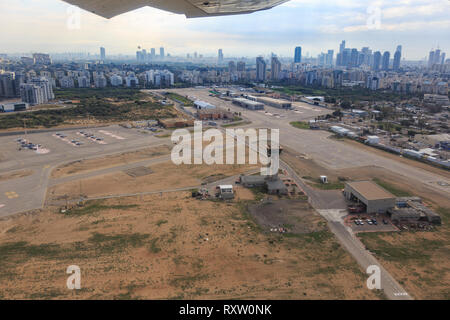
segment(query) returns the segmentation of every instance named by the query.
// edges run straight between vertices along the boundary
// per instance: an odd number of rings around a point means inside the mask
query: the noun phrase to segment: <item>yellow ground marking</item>
[[[5,195],[10,199],[18,198],[20,196],[15,192],[5,192]]]

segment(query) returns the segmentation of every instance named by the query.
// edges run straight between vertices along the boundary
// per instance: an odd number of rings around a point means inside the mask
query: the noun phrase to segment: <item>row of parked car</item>
[[[75,146],[81,146],[83,143],[76,140],[72,140],[69,142]],[[66,138],[67,136],[63,134],[59,133],[56,133],[56,137],[57,136],[62,139]]]
[[[24,149],[37,150],[42,146],[39,144],[34,144],[22,138],[20,138],[16,140],[19,144],[21,149],[23,148]]]
[[[377,220],[373,218],[374,219],[365,219],[367,220],[359,219],[355,219],[354,221],[355,225],[364,225],[366,222],[369,225],[378,225],[378,221]],[[388,221],[384,219],[382,220],[383,224],[388,224]]]
[[[84,136],[89,139],[91,139],[97,141],[103,141],[103,138],[96,137],[95,135],[89,133],[83,132],[85,131],[81,131],[78,133]]]

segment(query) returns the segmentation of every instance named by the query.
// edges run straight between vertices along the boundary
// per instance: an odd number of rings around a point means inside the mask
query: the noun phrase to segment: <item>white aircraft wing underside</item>
[[[184,14],[189,18],[248,13],[271,8],[289,0],[125,0],[64,0],[64,1],[101,16],[109,19],[120,14],[143,7],[148,6],[179,14]]]

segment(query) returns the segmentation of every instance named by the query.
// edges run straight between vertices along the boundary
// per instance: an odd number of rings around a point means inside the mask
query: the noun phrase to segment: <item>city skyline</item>
[[[144,8],[107,20],[81,10],[77,21],[77,13],[72,6],[58,0],[23,0],[13,4],[0,4],[4,17],[0,23],[0,27],[9,31],[0,36],[3,51],[7,53],[32,52],[98,52],[98,47],[105,47],[109,55],[123,54],[132,56],[139,45],[143,48],[164,47],[173,55],[184,55],[189,52],[199,51],[206,56],[217,54],[217,48],[223,48],[225,58],[231,56],[250,56],[267,55],[273,50],[281,57],[292,57],[293,48],[300,45],[302,49],[302,56],[315,56],[324,50],[333,49],[338,52],[339,39],[346,39],[350,48],[361,48],[367,45],[382,52],[390,51],[392,56],[398,43],[403,46],[402,57],[411,60],[420,60],[428,56],[429,50],[439,48],[448,52],[449,42],[450,19],[445,14],[445,6],[449,6],[448,1],[402,1],[392,4],[382,1],[374,3],[369,2],[339,1],[331,6],[324,1],[294,0],[268,11],[230,17],[191,19],[150,8]],[[379,8],[379,26],[370,27],[370,19],[377,16],[377,11],[373,9]],[[41,17],[45,17],[45,22],[38,21]],[[267,24],[269,16],[272,23]],[[420,43],[416,39],[422,39]]]

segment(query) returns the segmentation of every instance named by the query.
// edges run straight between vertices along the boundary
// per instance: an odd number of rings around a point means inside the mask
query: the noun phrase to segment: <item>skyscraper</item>
[[[301,63],[302,53],[302,48],[299,46],[295,48],[294,63]]]
[[[156,51],[155,48],[151,48],[150,58],[153,59],[155,59],[156,55]]]
[[[345,65],[343,59],[345,47],[345,40],[342,40],[342,41],[339,47],[339,52],[337,56],[336,63],[336,65],[340,66]]]
[[[381,59],[381,53],[380,51],[376,51],[373,56],[373,62],[372,69],[375,71],[379,71],[380,67]]]
[[[101,47],[100,50],[100,54],[101,60],[105,60],[106,58],[106,52],[104,47]]]
[[[245,71],[245,62],[243,61],[239,61],[237,64],[237,70],[238,72],[242,72]]]
[[[386,70],[385,71],[389,70],[390,54],[390,52],[389,51],[385,51],[383,55],[382,62],[382,70]]]
[[[261,56],[256,58],[256,80],[259,81],[265,81],[266,77],[266,61],[265,63],[263,56],[262,58]]]
[[[281,64],[279,60],[276,56],[273,56],[271,59],[271,79],[274,80],[278,80],[280,79],[281,71]]]
[[[356,67],[358,64],[358,60],[359,54],[357,49],[356,48],[352,48],[354,49],[351,49],[350,60],[350,66],[352,67]]]
[[[222,63],[224,58],[223,54],[223,50],[221,49],[219,49],[218,52],[218,63],[220,64]]]
[[[230,61],[228,64],[229,73],[235,73],[236,71],[236,65],[234,61]]]
[[[434,61],[434,56],[435,52],[432,50],[431,52],[430,50],[428,61],[428,67],[431,67],[433,65]]]
[[[333,64],[333,62],[334,50],[328,50],[326,57],[326,58],[325,64],[328,66],[332,66]]]
[[[398,71],[400,69],[401,55],[402,46],[400,45],[398,45],[396,51],[394,55],[393,68],[394,71]]]
[[[164,59],[165,55],[165,52],[163,47],[161,47],[160,50],[160,59]]]

